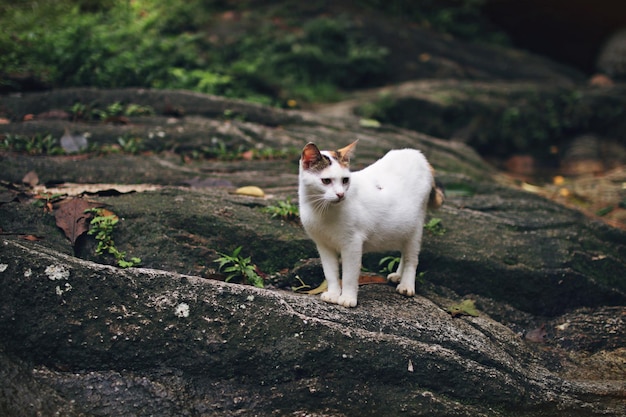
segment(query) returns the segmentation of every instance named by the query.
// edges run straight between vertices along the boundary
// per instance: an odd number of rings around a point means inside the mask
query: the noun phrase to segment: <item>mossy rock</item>
[[[460,141],[469,144],[482,155],[497,156],[509,156],[516,153],[528,153],[543,161],[558,160],[557,152],[573,137],[590,131],[606,137],[622,137],[624,132],[624,86],[618,86],[608,89],[553,83],[522,82],[518,83],[454,81],[419,81],[381,90],[378,97],[369,93],[354,111],[359,115],[436,136]]]

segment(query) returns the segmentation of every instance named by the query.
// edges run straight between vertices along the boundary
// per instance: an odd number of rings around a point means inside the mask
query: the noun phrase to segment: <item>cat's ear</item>
[[[303,149],[301,157],[301,161],[303,168],[307,170],[319,162],[322,158],[319,148],[313,143],[308,143]]]
[[[350,159],[354,154],[356,145],[358,141],[358,138],[357,140],[350,144],[342,148],[337,151],[338,158],[341,163],[347,166],[349,165]]]

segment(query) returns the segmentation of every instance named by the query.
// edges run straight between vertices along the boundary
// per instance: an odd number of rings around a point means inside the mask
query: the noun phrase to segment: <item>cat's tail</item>
[[[443,204],[445,199],[445,191],[443,185],[438,181],[434,180],[433,183],[429,198],[428,207],[430,209],[436,209],[440,208]]]
[[[429,198],[428,208],[432,209],[436,209],[440,208],[443,204],[445,199],[445,191],[443,185],[438,181],[434,179],[434,169],[431,165],[430,168],[433,178],[432,186]]]

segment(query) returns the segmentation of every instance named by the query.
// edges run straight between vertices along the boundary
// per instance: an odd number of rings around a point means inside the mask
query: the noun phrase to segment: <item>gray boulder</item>
[[[4,135],[63,134],[69,122],[43,119],[18,123],[30,107],[48,103],[32,113],[69,107],[77,99],[153,104],[158,113],[119,125],[78,122],[71,129],[87,133],[92,146],[111,145],[121,136],[141,138],[141,152],[95,153],[68,157],[6,152],[0,154],[2,188],[0,261],[3,290],[0,296],[2,382],[0,409],[3,415],[300,415],[426,415],[430,416],[579,415],[624,415],[624,306],[626,302],[626,234],[540,197],[497,183],[492,172],[468,146],[385,125],[376,127],[352,117],[334,118],[303,112],[288,112],[245,103],[181,92],[71,90],[4,98],[2,105],[12,110],[15,122],[1,127]],[[360,138],[355,167],[369,164],[390,148],[410,146],[424,151],[449,191],[446,205],[429,216],[438,218],[445,231],[427,231],[419,271],[425,275],[415,298],[403,298],[388,285],[363,285],[356,310],[325,304],[316,297],[291,292],[296,276],[314,287],[321,274],[314,247],[297,222],[271,218],[262,208],[296,195],[298,151],[309,139],[332,148],[352,141]],[[28,200],[33,191],[16,186],[30,170],[51,187],[59,182],[108,184],[88,196],[120,216],[114,243],[130,256],[142,257],[142,268],[120,269],[94,253],[93,238],[84,235],[73,248],[56,224],[53,215]],[[221,282],[214,259],[239,247],[267,275],[267,289]],[[452,316],[446,310],[464,299],[474,299],[479,316]],[[252,184],[264,188],[265,199],[231,194],[236,187]],[[185,117],[162,115],[158,106],[165,102],[184,110]],[[243,151],[267,149],[272,158],[241,159]],[[128,193],[115,190],[116,184],[131,185],[139,191],[148,182],[150,191]],[[220,143],[223,156],[193,157]],[[369,270],[377,270],[381,253],[363,260]],[[310,260],[294,269],[300,259]]]

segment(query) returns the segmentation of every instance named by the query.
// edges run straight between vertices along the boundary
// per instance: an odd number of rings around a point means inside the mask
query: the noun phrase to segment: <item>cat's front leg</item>
[[[355,307],[357,304],[358,288],[358,284],[360,273],[362,257],[362,244],[358,243],[359,244],[352,244],[342,250],[341,259],[342,257],[342,288],[341,295],[338,300],[337,304],[347,307]]]
[[[338,254],[333,250],[324,246],[318,245],[318,252],[319,252],[326,281],[327,281],[328,287],[327,291],[321,294],[320,298],[326,302],[337,304],[341,293],[341,285],[339,279],[339,267]]]

